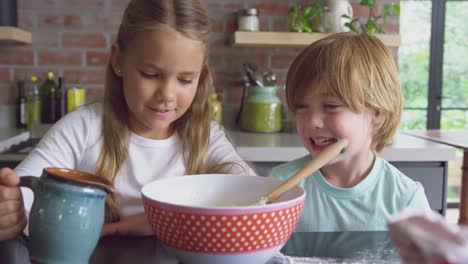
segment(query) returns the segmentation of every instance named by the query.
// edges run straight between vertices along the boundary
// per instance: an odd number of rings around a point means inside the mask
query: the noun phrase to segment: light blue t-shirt
[[[391,215],[406,207],[410,207],[431,210],[422,185],[406,176],[391,164],[378,156],[370,173],[362,181],[352,188],[338,188],[329,183],[318,170],[299,184],[306,190],[306,198],[303,211],[295,232],[318,231],[380,231],[387,230],[387,221]],[[312,156],[308,155],[276,167],[272,171],[272,176],[279,179],[284,180],[291,176],[311,160]]]

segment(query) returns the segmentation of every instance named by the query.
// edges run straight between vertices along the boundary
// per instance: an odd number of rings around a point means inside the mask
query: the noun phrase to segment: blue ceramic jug
[[[106,194],[113,191],[109,181],[81,171],[57,168],[45,168],[41,177],[27,176],[21,177],[20,186],[31,188],[34,194],[34,199],[29,218],[29,238],[28,247],[30,258],[33,262],[44,263],[61,263],[80,264],[87,263],[97,244],[104,221],[105,205]]]

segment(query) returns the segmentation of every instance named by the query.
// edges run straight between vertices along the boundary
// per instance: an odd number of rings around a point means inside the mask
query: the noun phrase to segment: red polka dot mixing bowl
[[[275,188],[281,181],[268,177],[245,176],[218,174],[202,175],[184,176],[160,180],[149,183],[142,188],[142,195],[147,216],[155,234],[169,251],[176,255],[184,263],[202,263],[206,264],[217,263],[265,263],[277,253],[289,238],[295,227],[302,211],[306,191],[300,187],[296,186],[284,194],[279,200],[272,204],[262,205],[255,205],[261,196],[265,195]]]

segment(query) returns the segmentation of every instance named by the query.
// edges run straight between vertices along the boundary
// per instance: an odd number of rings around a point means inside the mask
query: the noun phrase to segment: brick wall
[[[10,46],[0,45],[0,106],[13,105],[16,94],[14,82],[35,74],[44,79],[46,72],[51,71],[60,76],[64,76],[67,87],[78,86],[86,88],[89,100],[93,100],[102,96],[104,77],[104,70],[113,38],[120,22],[121,14],[128,0],[18,0],[18,27],[32,32],[33,41],[32,45]],[[261,31],[287,31],[287,13],[292,1],[278,0],[203,0],[212,19],[213,39],[213,47],[210,57],[211,68],[215,75],[215,84],[218,91],[223,91],[223,100],[225,104],[235,104],[239,102],[242,83],[241,64],[245,61],[250,60],[263,67],[270,67],[277,73],[280,84],[283,84],[288,66],[301,48],[235,48],[230,45],[230,37],[237,27],[236,11],[246,7],[257,7],[260,11]],[[358,5],[359,0],[351,0],[355,15],[362,17],[367,16],[367,11]],[[385,30],[389,33],[398,32],[398,18],[391,18]],[[390,0],[380,0],[379,4],[392,2]],[[302,0],[304,4],[312,1]]]

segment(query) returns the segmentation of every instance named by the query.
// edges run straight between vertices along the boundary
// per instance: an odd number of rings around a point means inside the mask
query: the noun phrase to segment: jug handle
[[[34,191],[40,180],[40,178],[39,177],[31,176],[22,176],[21,178],[20,176],[20,181],[19,186],[21,187],[25,187],[29,188]]]

